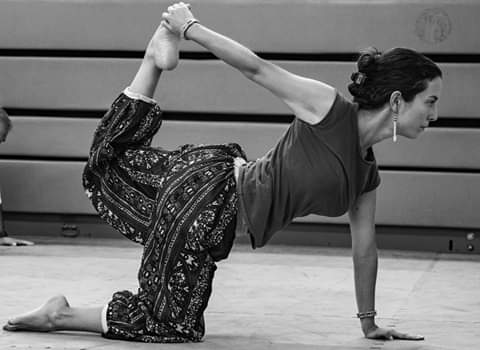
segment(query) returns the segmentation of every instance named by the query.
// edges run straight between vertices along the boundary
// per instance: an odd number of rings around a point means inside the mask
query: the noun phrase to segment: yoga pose
[[[204,335],[204,313],[211,291],[216,262],[227,257],[232,246],[236,229],[244,227],[250,236],[253,247],[265,246],[274,233],[288,225],[293,218],[313,213],[328,216],[338,216],[348,212],[351,226],[355,287],[361,329],[367,338],[422,340],[421,336],[410,335],[377,326],[375,322],[375,289],[377,270],[377,255],[374,218],[377,186],[381,182],[371,145],[400,135],[415,139],[437,116],[437,104],[442,88],[442,73],[434,62],[412,50],[397,47],[382,54],[372,49],[361,52],[349,89],[354,99],[350,102],[334,88],[324,83],[296,75],[260,58],[244,46],[209,29],[195,19],[188,5],[179,3],[169,7],[148,46],[142,63],[132,83],[113,103],[96,130],[83,178],[87,193],[100,216],[128,238],[144,246],[137,292],[123,291],[115,293],[107,305],[88,309],[70,307],[64,295],[55,297],[35,311],[9,320],[3,329],[44,331],[73,330],[98,332],[109,338],[150,342],[198,342]],[[196,42],[261,86],[280,98],[293,112],[295,119],[273,149],[257,161],[249,161],[238,144],[198,146],[186,145],[172,151],[150,147],[150,141],[161,125],[161,109],[152,98],[162,70],[173,70],[178,62],[178,44],[182,37]]]

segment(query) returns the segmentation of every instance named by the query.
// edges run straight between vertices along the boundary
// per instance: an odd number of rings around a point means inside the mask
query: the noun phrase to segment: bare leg
[[[178,45],[180,40],[179,36],[170,32],[167,28],[160,24],[155,32],[148,45],[141,65],[137,73],[130,86],[130,91],[152,98],[162,70],[172,70],[177,66],[179,57]]]
[[[45,304],[30,312],[13,318],[2,328],[7,331],[33,331],[44,332],[64,330],[79,331],[87,331],[100,333],[103,332],[101,318],[102,307],[86,308],[71,308],[64,296],[56,296],[47,301]]]

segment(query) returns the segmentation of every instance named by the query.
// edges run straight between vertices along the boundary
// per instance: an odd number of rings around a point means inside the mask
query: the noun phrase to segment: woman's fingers
[[[183,6],[178,3],[176,3],[172,5],[167,8],[168,11],[172,11],[181,7]]]
[[[424,337],[419,335],[411,335],[406,333],[402,333],[397,331],[393,329],[378,328],[368,334],[367,337],[371,339],[380,339],[391,340],[395,339],[406,340],[412,340],[417,341],[424,340]]]
[[[179,2],[181,3],[176,3],[168,7],[167,10],[170,12],[172,12],[179,9],[185,8],[189,10],[191,10],[191,5],[187,3]]]
[[[162,19],[168,23],[168,19],[170,18],[170,14],[166,12],[163,12],[162,15]]]
[[[162,20],[161,23],[162,26],[166,27],[169,31],[174,32],[174,30],[172,26],[165,20]]]
[[[412,335],[405,333],[401,333],[394,330],[392,330],[391,333],[394,339],[411,340],[424,340],[424,337],[419,335]]]
[[[190,20],[194,18],[192,14],[189,9],[189,5],[182,2],[180,3],[176,3],[168,6],[167,11],[162,13],[162,20],[165,21],[165,27],[172,32],[177,34],[181,34],[183,26]]]

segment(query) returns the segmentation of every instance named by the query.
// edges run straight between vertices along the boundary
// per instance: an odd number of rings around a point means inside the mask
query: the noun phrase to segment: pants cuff
[[[103,334],[106,334],[108,331],[107,318],[108,302],[103,308],[101,314],[101,322]]]
[[[142,100],[143,101],[147,103],[153,104],[157,104],[156,100],[153,99],[149,97],[142,95],[142,94],[131,91],[130,87],[127,87],[123,92],[126,96],[132,99]]]

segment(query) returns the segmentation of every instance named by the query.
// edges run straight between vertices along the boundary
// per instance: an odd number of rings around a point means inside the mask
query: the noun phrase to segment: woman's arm
[[[377,274],[377,265],[378,259],[375,235],[375,220],[376,198],[376,190],[362,194],[349,211],[349,215],[352,241],[352,248],[354,268],[355,289],[358,309],[360,313],[375,310],[375,290]],[[423,336],[415,336],[398,332],[392,329],[379,328],[376,324],[374,317],[361,319],[361,327],[365,337],[375,339],[394,339],[417,340],[423,340]]]
[[[202,46],[228,64],[237,69],[249,79],[270,91],[284,102],[299,119],[311,124],[315,124],[321,121],[325,116],[334,102],[336,92],[334,88],[322,82],[296,75],[274,64],[259,57],[249,49],[235,41],[211,30],[200,24],[196,23],[189,28],[186,36]],[[164,13],[163,17],[167,22],[166,27],[175,32],[180,33],[183,24],[193,17],[187,5],[180,3],[169,7],[169,13]]]
[[[375,311],[375,290],[377,274],[377,262],[378,260],[375,236],[375,220],[376,190],[362,195],[352,207],[349,212],[350,225],[352,241],[352,249],[354,268],[354,276],[357,305],[359,312]],[[370,330],[375,327],[374,317],[361,319],[361,324],[362,330],[366,336]]]

